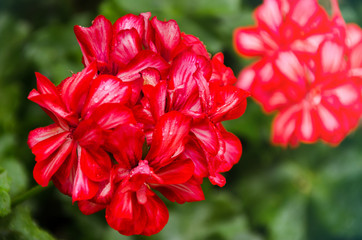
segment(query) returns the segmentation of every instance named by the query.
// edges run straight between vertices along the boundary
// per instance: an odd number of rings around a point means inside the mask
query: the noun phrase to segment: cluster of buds
[[[63,80],[57,87],[44,76],[37,72],[37,89],[32,90],[28,98],[39,105],[53,120],[53,124],[33,130],[29,133],[28,144],[35,156],[34,177],[38,184],[46,186],[51,180],[61,192],[70,196],[84,214],[90,214],[105,209],[106,219],[110,226],[125,235],[141,234],[150,236],[160,231],[168,221],[168,211],[163,201],[155,194],[154,189],[173,202],[181,203],[203,200],[204,196],[201,187],[202,180],[207,177],[214,185],[223,186],[226,180],[220,173],[228,171],[240,159],[242,148],[239,139],[224,129],[221,121],[238,118],[245,112],[247,92],[232,85],[236,80],[231,69],[224,65],[223,55],[219,53],[211,58],[202,42],[194,36],[181,33],[176,21],[161,21],[147,13],[137,15],[129,14],[120,18],[113,24],[103,16],[98,16],[90,27],[75,26],[74,31],[83,54],[84,70]]]
[[[317,0],[264,0],[263,4],[256,9],[255,16],[257,24],[253,27],[242,27],[235,30],[234,35],[234,45],[237,52],[243,56],[258,57],[260,59],[240,72],[238,79],[237,86],[250,92],[254,99],[258,101],[266,112],[277,111],[272,128],[272,142],[276,144],[296,146],[299,142],[312,143],[320,139],[333,145],[340,143],[350,131],[357,127],[362,111],[361,83],[362,51],[362,31],[356,24],[346,24],[340,12],[337,0],[331,0],[332,12],[332,17],[319,5]]]

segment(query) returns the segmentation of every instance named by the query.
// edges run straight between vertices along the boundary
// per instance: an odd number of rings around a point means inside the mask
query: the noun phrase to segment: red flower
[[[308,142],[315,142],[318,138],[332,144],[338,144],[349,133],[351,129],[355,128],[358,124],[362,109],[362,99],[359,85],[354,77],[349,76],[348,68],[348,63],[345,59],[345,51],[344,47],[332,41],[325,41],[321,45],[313,61],[314,66],[310,66],[301,60],[296,59],[296,61],[285,59],[284,65],[286,77],[305,83],[298,92],[290,93],[280,91],[279,96],[274,98],[276,101],[280,101],[280,106],[279,111],[273,123],[273,130],[272,139],[274,143],[296,145],[299,141]],[[295,56],[291,55],[287,57],[295,58]]]
[[[111,160],[103,148],[105,131],[121,125],[135,122],[131,111],[123,105],[129,101],[131,90],[129,86],[113,76],[105,75],[96,77],[96,69],[94,63],[81,72],[66,79],[57,88],[42,74],[37,74],[37,90],[32,90],[28,98],[41,106],[48,115],[53,119],[55,123],[46,127],[36,129],[30,132],[28,142],[29,146],[36,157],[37,162],[34,169],[34,178],[41,186],[46,186],[51,179],[62,192],[71,196],[74,201],[89,199],[95,196],[99,190],[101,184],[106,178],[104,171],[111,168]]]
[[[273,125],[272,142],[284,145],[297,145],[300,141],[310,143],[321,139],[332,144],[337,144],[357,125],[360,114],[360,88],[353,76],[361,75],[354,68],[359,68],[361,63],[359,42],[361,41],[362,31],[355,25],[345,25],[344,21],[339,12],[337,1],[331,0],[334,8],[332,20],[323,9],[316,0],[296,1],[266,0],[255,12],[257,27],[237,28],[234,33],[234,41],[236,50],[241,54],[248,56],[260,56],[260,60],[243,70],[238,77],[237,86],[250,91],[252,95],[262,106],[266,112],[279,111]]]
[[[108,140],[108,147],[114,154],[117,164],[113,166],[112,173],[112,187],[114,190],[114,194],[109,205],[106,206],[106,219],[110,226],[117,230],[124,235],[132,235],[136,234],[151,235],[160,231],[168,221],[168,212],[166,207],[160,199],[151,189],[155,189],[159,191],[168,199],[180,203],[195,201],[199,201],[204,199],[200,184],[192,179],[194,169],[194,165],[191,160],[180,155],[183,150],[186,137],[189,132],[190,128],[191,119],[178,112],[173,111],[161,116],[153,131],[153,139],[148,153],[143,157],[142,145],[144,145],[145,137],[142,130],[139,126],[119,127],[113,132]],[[89,201],[81,203],[80,208],[84,213],[89,214],[100,209],[105,207],[101,205],[97,209],[93,203]]]
[[[244,91],[228,84],[236,80],[230,69],[223,66],[223,57],[220,53],[210,61],[206,57],[196,54],[191,51],[185,51],[177,56],[173,61],[170,70],[169,81],[161,80],[158,72],[141,72],[146,84],[143,89],[144,97],[142,100],[142,106],[136,109],[135,114],[137,119],[145,124],[147,136],[149,142],[153,141],[151,132],[155,123],[165,112],[174,111],[178,111],[193,118],[189,135],[193,145],[197,144],[198,148],[192,147],[186,147],[185,152],[202,170],[197,169],[194,176],[198,179],[208,176],[212,183],[221,186],[225,185],[225,178],[218,173],[228,171],[238,161],[241,155],[241,145],[239,140],[233,135],[225,131],[221,124],[221,121],[237,118],[243,114],[246,106],[246,97],[249,95]]]
[[[169,62],[182,51],[189,49],[199,54],[209,56],[202,43],[194,36],[181,33],[176,21],[170,20],[166,22],[160,21],[155,17],[150,19],[152,13],[141,13],[139,16],[128,14],[120,18],[113,24],[103,16],[99,16],[93,21],[93,25],[87,28],[75,25],[74,30],[83,53],[83,61],[86,67],[95,60],[101,72],[116,75],[124,81],[129,81],[137,79],[140,71],[148,67],[157,68],[163,77],[164,72],[168,67],[167,61]]]
[[[138,88],[137,92],[142,90],[145,98],[139,99],[142,105],[136,105],[134,112],[137,117],[145,126],[146,135],[150,144],[154,126],[162,115],[170,111],[179,111],[193,118],[193,122],[189,135],[199,144],[204,160],[195,164],[209,170],[198,176],[199,180],[209,175],[212,183],[223,186],[226,180],[218,173],[227,171],[238,161],[241,155],[241,144],[237,138],[224,130],[220,122],[241,116],[245,110],[247,93],[232,86],[236,79],[231,69],[225,66],[223,62],[223,56],[220,52],[211,59],[204,46],[200,40],[193,36],[181,33],[176,21],[161,22],[155,18],[149,21],[150,13],[143,13],[138,16],[129,14],[117,20],[113,25],[101,15],[94,20],[92,27],[86,28],[78,26],[74,29],[81,47],[85,65],[92,61],[97,61],[100,71],[106,73],[110,72],[124,81],[143,83],[143,88]],[[126,45],[135,54],[125,54],[130,50],[124,51]],[[235,145],[238,150],[229,155],[227,153],[232,150]],[[122,62],[118,62],[119,53],[123,53]],[[132,36],[125,37],[125,32],[134,32]],[[145,60],[147,56],[152,56],[153,61]],[[145,58],[138,58],[141,53]],[[169,63],[168,68],[162,63]]]
[[[152,190],[157,190],[169,200],[180,204],[205,199],[200,185],[204,177],[208,177],[212,183],[221,186],[225,185],[225,179],[220,173],[228,171],[239,160],[242,151],[239,139],[224,129],[221,122],[241,116],[245,110],[248,93],[231,85],[237,80],[231,69],[225,66],[222,53],[218,53],[211,59],[202,42],[196,37],[182,33],[174,20],[165,22],[150,18],[150,13],[143,13],[138,16],[129,14],[119,19],[113,24],[103,16],[97,17],[90,28],[75,26],[74,30],[83,53],[83,62],[86,68],[81,72],[65,80],[57,88],[45,77],[38,74],[38,89],[30,92],[29,99],[39,104],[55,121],[53,125],[32,131],[29,135],[29,145],[36,157],[37,162],[34,171],[34,176],[38,183],[44,186],[52,179],[60,191],[71,196],[84,214],[90,214],[106,208],[106,219],[111,227],[126,235],[140,234],[151,235],[160,231],[168,221],[168,212],[166,206]]]

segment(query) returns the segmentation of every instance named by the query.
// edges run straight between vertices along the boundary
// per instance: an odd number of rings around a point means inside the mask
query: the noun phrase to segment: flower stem
[[[28,190],[27,191],[20,194],[19,194],[13,198],[12,197],[11,206],[13,208],[19,204],[32,197],[42,192],[46,189],[48,189],[51,185],[52,187],[52,183],[53,182],[49,183],[47,187],[43,187],[39,185],[36,186]]]

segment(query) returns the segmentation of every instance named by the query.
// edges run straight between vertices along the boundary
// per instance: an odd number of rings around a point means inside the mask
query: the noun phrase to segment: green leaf
[[[210,191],[210,196],[206,196],[207,200],[199,202],[188,203],[181,205],[174,206],[170,211],[170,218],[168,223],[164,229],[157,235],[155,239],[181,240],[185,239],[192,240],[206,240],[216,239],[220,240],[249,239],[260,239],[256,234],[251,231],[246,217],[242,211],[240,201],[234,198],[229,194],[225,192]]]
[[[25,168],[24,167],[17,159],[12,158],[8,158],[1,163],[4,168],[6,169],[9,182],[9,194],[12,196],[16,195],[26,190],[28,185],[29,180],[28,175]]]
[[[315,209],[317,217],[323,226],[328,232],[334,236],[353,238],[362,238],[362,232],[361,224],[362,220],[362,207],[361,203],[362,195],[362,190],[361,186],[362,178],[362,152],[359,147],[359,140],[356,145],[351,145],[351,147],[344,150],[334,156],[331,156],[328,163],[321,169],[317,184],[318,190],[314,191],[313,200],[313,205]]]
[[[8,192],[10,188],[9,186],[7,174],[6,170],[0,166],[0,189],[2,189]]]
[[[0,189],[0,217],[3,217],[7,215],[11,212],[11,202],[10,197],[6,190],[2,189]]]
[[[54,238],[48,233],[40,228],[39,227],[33,220],[30,215],[30,211],[26,208],[21,207],[17,207],[11,217],[8,228],[11,231],[7,239],[28,240],[53,240]]]
[[[271,239],[278,240],[282,239],[295,240],[302,240],[307,239],[307,224],[307,200],[304,196],[296,195],[290,199],[280,208],[278,212],[274,217],[273,221],[271,221]]]

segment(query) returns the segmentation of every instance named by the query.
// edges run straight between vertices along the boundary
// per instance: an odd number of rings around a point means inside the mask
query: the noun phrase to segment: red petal
[[[85,66],[88,66],[92,62],[96,60],[100,67],[104,67],[108,64],[111,47],[112,39],[112,23],[107,19],[103,16],[98,16],[93,22],[92,27],[87,27],[75,26],[74,31],[83,54],[83,58]]]
[[[96,64],[94,63],[85,68],[83,71],[73,75],[73,76],[63,81],[61,86],[62,98],[63,99],[68,111],[71,112],[77,113],[77,116],[79,116],[83,106],[91,84],[93,79],[96,76],[97,72]]]
[[[234,32],[234,37],[233,35],[234,42],[234,46],[237,52],[243,55],[248,56],[259,56],[264,54],[266,50],[264,44],[263,40],[260,35],[259,33],[259,29],[253,27],[249,28],[243,28],[245,27],[241,28],[237,28]]]
[[[200,41],[201,40],[193,35],[185,34],[186,33],[181,33],[182,41],[183,44],[186,45],[187,49],[191,49],[190,50],[198,55],[201,55],[209,59],[210,57],[210,56],[206,49],[204,44]]]
[[[238,118],[244,113],[247,105],[246,99],[250,94],[243,90],[229,85],[222,87],[216,86],[218,85],[211,84],[210,87],[212,99],[213,108],[210,110],[209,115],[214,123]]]
[[[77,154],[77,148],[73,147],[72,151],[65,161],[63,163],[58,170],[54,175],[52,179],[54,184],[59,190],[61,192],[66,195],[71,196],[72,196],[74,182],[74,178],[76,173],[78,157]]]
[[[352,48],[362,41],[362,30],[357,24],[353,24],[347,24],[346,27],[346,45],[350,48]]]
[[[36,72],[35,74],[37,79],[37,89],[40,94],[49,94],[58,96],[58,92],[55,86],[54,85],[48,78],[41,74]]]
[[[219,127],[220,133],[221,131],[222,138],[225,144],[225,151],[223,155],[218,157],[222,157],[222,163],[218,167],[217,171],[220,172],[224,172],[229,171],[232,167],[234,165],[238,162],[241,156],[242,152],[242,146],[240,141],[238,137],[237,137],[231,133],[226,131],[222,125],[220,123]]]
[[[172,20],[170,20],[166,22],[160,21],[155,16],[151,21],[151,23],[155,31],[155,40],[156,46],[160,53],[166,60],[166,61],[170,61],[174,56],[173,57],[173,52],[174,50],[180,42],[181,38],[180,36],[181,36],[180,30],[176,21]]]
[[[198,142],[192,139],[185,145],[184,153],[183,151],[182,155],[183,157],[191,159],[194,165],[194,177],[202,182],[202,179],[208,175],[208,168],[205,154],[201,150],[200,152],[201,147]]]
[[[80,166],[84,174],[91,180],[95,182],[100,182],[109,179],[112,163],[110,158],[107,152],[106,152],[101,149],[94,150],[90,149],[87,150],[83,148],[82,150],[80,162]]]
[[[210,79],[210,82],[216,82],[220,85],[222,86],[227,85],[231,85],[235,83],[237,79],[236,78],[231,68],[224,65],[224,56],[222,53],[218,53],[216,54],[215,54],[211,61],[213,70],[212,75]]]
[[[142,77],[144,81],[144,85],[149,85],[156,86],[160,81],[160,77],[161,79],[160,73],[157,69],[153,68],[147,68],[141,72]]]
[[[236,88],[237,87],[244,90],[249,91],[251,90],[252,86],[255,81],[256,73],[255,69],[253,67],[254,65],[244,68],[240,73],[239,72],[238,79],[236,84]]]
[[[98,190],[98,185],[89,179],[83,172],[81,164],[82,161],[86,161],[88,159],[83,159],[87,157],[85,154],[84,150],[82,147],[78,146],[77,150],[78,154],[78,165],[75,176],[72,197],[73,204],[75,201],[84,200],[88,200],[94,197]]]
[[[259,7],[256,9],[255,14],[257,20],[260,25],[270,30],[271,32],[276,33],[283,20],[283,14],[282,9],[278,0],[265,0],[263,4]]]
[[[211,76],[212,70],[210,62],[205,57],[197,55],[189,51],[179,54],[174,60],[170,72],[171,80],[169,84],[169,89],[171,90],[170,103],[171,108],[178,110],[185,110],[197,112],[200,103],[200,99],[202,99],[204,106],[207,101],[208,93],[208,89],[207,82]],[[199,94],[201,94],[202,98],[200,98]]]
[[[162,81],[159,83],[154,87],[149,85],[145,85],[143,89],[143,93],[147,96],[150,104],[150,108],[153,118],[157,121],[161,116],[165,114],[166,106],[167,87],[167,83],[166,81]]]
[[[108,204],[109,204],[113,196],[114,190],[114,183],[108,179],[106,181],[99,183],[98,184],[99,188],[97,193],[96,194],[92,199],[95,203],[103,205]],[[111,175],[110,180],[112,177]],[[114,181],[116,181],[115,179]]]
[[[309,142],[311,143],[316,141],[319,136],[319,129],[318,131],[319,126],[317,125],[318,121],[318,117],[316,112],[315,109],[306,104],[304,104],[301,111],[301,120],[299,128],[300,140],[305,142]]]
[[[191,132],[195,135],[197,139],[200,143],[203,148],[210,154],[215,156],[216,155],[219,148],[219,142],[217,132],[216,134],[217,129],[215,129],[215,127],[210,121],[206,120],[197,124],[193,124],[191,130]]]
[[[80,146],[90,148],[97,148],[101,146],[104,142],[104,134],[102,130],[93,120],[94,119],[87,119],[80,122],[77,127],[73,133],[73,139],[77,141]]]
[[[191,202],[205,200],[204,195],[201,186],[198,182],[192,179],[187,182],[183,184],[160,185],[153,184],[150,186],[163,194],[168,200],[182,204],[186,202]]]
[[[89,118],[94,120],[102,129],[106,130],[118,127],[119,125],[131,123],[136,123],[132,111],[128,108],[121,104],[115,103],[107,103],[103,104],[99,107],[95,109],[95,110]]]
[[[339,143],[344,137],[345,136],[345,132],[341,123],[342,121],[341,122],[342,117],[334,107],[335,106],[330,106],[329,107],[327,103],[323,103],[318,106],[317,111],[320,118],[320,125],[321,129],[320,130],[322,139],[333,144]]]
[[[45,139],[37,144],[31,149],[33,154],[36,156],[35,160],[37,161],[41,161],[46,159],[47,158],[55,151],[67,140],[70,133],[68,132],[63,132]]]
[[[123,30],[118,33],[115,39],[114,48],[112,53],[112,57],[115,62],[116,62],[122,67],[128,64],[142,49],[142,45],[140,37],[136,29],[133,28],[129,30]]]
[[[171,82],[171,89],[184,88],[186,93],[191,92],[194,87],[196,83],[193,77],[194,73],[198,70],[203,74],[205,79],[210,79],[212,69],[210,63],[207,58],[195,54],[189,51],[187,51],[178,56],[174,60],[172,66],[170,70]]]
[[[114,155],[116,159],[121,165],[126,167],[130,169],[136,166],[138,162],[142,157],[142,149],[145,139],[144,133],[140,127],[136,125],[122,125],[113,131],[108,137],[106,146]]]
[[[82,213],[86,215],[90,215],[101,210],[106,208],[107,205],[94,203],[86,200],[81,200],[83,201],[78,201],[78,205],[79,209]]]
[[[159,169],[154,173],[161,179],[162,179],[162,184],[179,184],[184,183],[189,180],[192,176],[194,172],[194,166],[193,162],[189,159],[184,159],[178,158],[166,166]]]
[[[159,55],[151,51],[147,50],[143,50],[138,53],[138,54],[127,66],[118,72],[117,77],[123,81],[124,82],[130,82],[135,80],[141,77],[140,74],[143,70],[148,68],[151,67],[156,69],[162,74],[160,75],[164,75],[166,71],[169,67],[168,63]]]
[[[117,230],[122,234],[127,236],[140,234],[148,236],[158,233],[166,224],[168,220],[168,211],[165,205],[158,196],[154,194],[147,197],[147,201],[143,204],[139,204],[137,198],[136,193],[132,192],[121,193],[119,190],[106,210],[106,220],[111,227]]]
[[[63,120],[72,120],[74,119],[69,119],[69,115],[70,115],[66,109],[64,103],[60,100],[59,96],[50,94],[39,94],[36,90],[32,90],[29,95],[28,99],[38,104],[52,119],[60,125],[66,125]]]
[[[49,138],[64,132],[64,129],[55,124],[52,124],[48,126],[35,129],[30,132],[28,138],[28,142],[27,142],[30,148],[32,148],[37,144]]]
[[[294,52],[290,51],[281,51],[278,55],[275,61],[275,63],[281,73],[284,74],[287,79],[293,83],[297,84],[302,81],[304,85],[304,78],[305,72],[303,62],[298,59]]]
[[[317,70],[320,75],[325,75],[339,72],[345,69],[346,65],[344,50],[343,46],[331,41],[327,41],[323,43],[322,43],[321,47],[320,47],[318,56],[320,56],[320,59],[316,62],[320,64],[317,65]]]
[[[116,33],[118,33],[123,30],[130,30],[134,28],[137,32],[140,38],[141,37],[142,38],[144,34],[144,27],[145,29],[144,23],[145,25],[143,16],[137,16],[132,14],[128,14],[123,16],[116,21],[113,26],[113,31]]]
[[[60,146],[58,150],[51,155],[48,159],[38,162],[36,164],[33,171],[34,178],[38,184],[39,184],[44,187],[47,186],[49,181],[55,173],[63,163],[69,155],[73,149],[74,143],[72,140],[68,140]]]
[[[296,130],[297,127],[299,123],[297,120],[299,119],[300,113],[300,105],[296,104],[280,112],[275,118],[273,122],[272,131],[272,142],[278,144],[286,145],[289,143],[292,145],[297,145],[299,140],[295,138]]]
[[[171,158],[184,143],[184,138],[189,134],[190,128],[191,119],[180,113],[175,111],[173,111],[161,116],[155,127],[153,135],[152,144],[150,149],[146,157],[150,164],[151,168],[157,169],[162,167],[170,163]]]
[[[84,107],[82,113],[83,118],[85,118],[94,111],[94,109],[105,103],[123,103],[121,104],[127,103],[130,99],[132,92],[128,84],[122,82],[116,77],[108,75],[102,75],[95,79],[92,85],[87,99]]]

